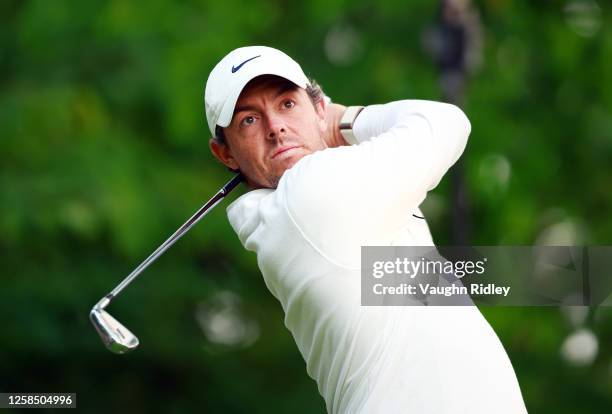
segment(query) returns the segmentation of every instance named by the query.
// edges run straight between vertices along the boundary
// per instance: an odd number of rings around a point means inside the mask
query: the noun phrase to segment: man
[[[250,190],[227,207],[229,220],[245,248],[255,252],[267,287],[280,302],[286,315],[285,322],[305,360],[309,375],[316,381],[330,413],[526,413],[514,370],[498,338],[475,306],[409,306],[365,307],[360,305],[360,247],[368,245],[434,245],[419,205],[463,152],[471,125],[460,109],[444,103],[408,100],[362,108],[327,104],[320,89],[308,79],[295,61],[276,49],[258,46],[236,49],[223,58],[212,71],[206,85],[205,100],[207,120],[212,134],[210,149],[224,165],[243,174]]]

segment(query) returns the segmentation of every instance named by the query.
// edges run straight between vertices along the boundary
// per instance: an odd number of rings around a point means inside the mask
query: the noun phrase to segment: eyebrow
[[[298,86],[293,83],[289,81],[285,82],[283,82],[280,87],[279,87],[275,96],[276,97],[277,97],[289,91],[297,90]]]
[[[296,90],[298,86],[289,81],[282,83],[278,88],[274,96],[276,98],[280,96],[289,91]],[[251,111],[255,109],[255,107],[251,105],[244,105],[240,106],[237,106],[234,111],[234,115],[240,112],[245,111]]]
[[[235,108],[234,113],[234,115],[240,112],[247,111],[252,111],[256,108],[254,106],[250,105],[243,105],[245,106],[240,106]]]

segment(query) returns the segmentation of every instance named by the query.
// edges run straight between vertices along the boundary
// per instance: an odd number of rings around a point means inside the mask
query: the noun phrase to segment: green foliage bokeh
[[[87,319],[89,309],[231,177],[208,153],[208,130],[203,110],[203,86],[213,65],[232,48],[250,44],[272,45],[292,55],[335,101],[347,104],[369,104],[409,98],[443,100],[437,68],[423,46],[423,33],[437,20],[436,2],[315,0],[309,2],[265,1],[32,1],[4,0],[0,5],[0,314],[3,320],[0,349],[0,392],[76,392],[82,412],[161,412],[278,413],[324,412],[324,405],[283,322],[283,311],[264,286],[253,255],[243,250],[219,206],[112,304],[112,312],[141,338],[142,346],[128,357],[108,354]],[[597,32],[586,36],[573,29],[563,2],[476,1],[483,27],[482,65],[469,77],[463,107],[472,122],[472,135],[462,162],[469,193],[473,245],[528,244],[547,238],[567,243],[611,244],[612,228],[612,31],[610,10],[601,4]],[[511,357],[530,413],[607,413],[612,405],[612,313],[609,308],[592,311],[586,323],[598,335],[599,353],[591,366],[575,367],[561,359],[560,346],[573,328],[558,309],[492,308],[483,310]],[[212,343],[196,321],[199,307],[216,300],[220,292],[232,292],[239,310],[257,325],[256,338],[249,344],[226,346]],[[449,242],[450,183],[445,179],[424,207],[437,243]],[[346,56],[331,60],[327,49],[332,35],[344,39],[353,47]]]

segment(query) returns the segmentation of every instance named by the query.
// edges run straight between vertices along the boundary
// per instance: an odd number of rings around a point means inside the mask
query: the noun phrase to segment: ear
[[[233,170],[238,170],[239,168],[238,164],[232,154],[231,150],[227,144],[220,142],[212,137],[209,141],[209,146],[214,156],[222,163],[229,168]]]
[[[317,119],[320,131],[323,133],[327,130],[327,116],[326,111],[327,111],[325,99],[323,98],[318,102],[317,102],[315,106],[315,110],[317,114]]]

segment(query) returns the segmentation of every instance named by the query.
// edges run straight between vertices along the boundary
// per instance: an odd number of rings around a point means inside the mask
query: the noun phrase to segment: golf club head
[[[119,354],[124,354],[136,348],[139,344],[139,339],[102,308],[95,306],[90,313],[90,319],[106,347],[112,352]]]

